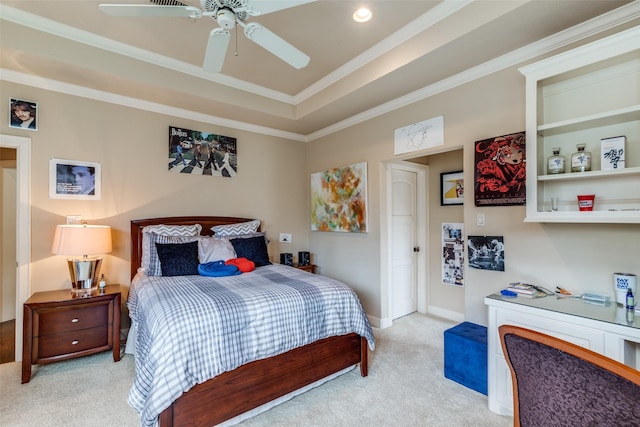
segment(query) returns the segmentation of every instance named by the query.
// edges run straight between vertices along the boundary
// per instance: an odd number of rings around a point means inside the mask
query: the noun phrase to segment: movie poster
[[[442,279],[443,283],[458,286],[464,286],[464,224],[460,223],[442,223]]]
[[[235,138],[169,126],[169,159],[168,170],[172,172],[223,177],[234,177],[237,173],[237,147]]]
[[[525,132],[520,132],[479,141],[475,142],[475,181],[474,190],[476,206],[495,206],[526,205],[526,189],[525,185],[526,167]]]

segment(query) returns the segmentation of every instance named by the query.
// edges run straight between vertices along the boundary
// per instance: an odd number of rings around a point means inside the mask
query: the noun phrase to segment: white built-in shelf
[[[541,136],[548,136],[588,129],[590,128],[606,126],[618,123],[640,120],[640,105],[635,105],[618,109],[597,114],[590,115],[538,126],[538,134]]]
[[[606,178],[618,178],[624,176],[631,176],[636,175],[640,176],[640,167],[631,167],[633,168],[628,168],[612,170],[603,170],[583,172],[568,172],[560,174],[540,175],[537,178],[538,181],[561,181],[582,180]],[[639,177],[638,185],[640,185],[640,179]]]
[[[617,223],[640,224],[640,93],[637,89],[640,85],[640,26],[636,26],[526,66],[520,69],[526,79],[526,143],[527,165],[526,189],[527,193],[526,222],[559,223]],[[593,170],[586,172],[566,172],[562,174],[545,174],[548,158],[557,146],[567,161],[566,169],[571,170],[571,154],[581,142],[586,145],[586,151],[591,152]],[[601,140],[614,136],[625,136],[625,169],[601,170]],[[595,194],[594,211],[578,211],[577,195]],[[551,198],[559,199],[558,211],[551,211]]]

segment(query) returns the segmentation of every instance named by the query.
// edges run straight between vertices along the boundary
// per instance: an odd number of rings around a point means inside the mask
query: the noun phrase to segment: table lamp
[[[52,246],[52,254],[65,255],[74,257],[67,259],[73,292],[90,292],[96,289],[99,281],[102,261],[102,256],[89,258],[90,255],[102,255],[112,251],[111,228],[107,226],[82,224],[68,225],[57,225]]]

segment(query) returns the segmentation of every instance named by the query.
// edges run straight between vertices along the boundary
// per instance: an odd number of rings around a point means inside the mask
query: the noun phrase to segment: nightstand
[[[45,364],[88,355],[112,349],[114,362],[120,361],[120,326],[121,294],[119,285],[110,285],[102,290],[97,290],[88,295],[75,294],[69,289],[34,293],[24,304],[23,350],[22,367],[22,383],[28,383],[31,378],[32,364]]]
[[[316,265],[312,264],[308,265],[295,265],[294,267],[314,274],[316,273]]]

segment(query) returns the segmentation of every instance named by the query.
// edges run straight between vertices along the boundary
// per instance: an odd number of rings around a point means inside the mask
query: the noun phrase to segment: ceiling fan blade
[[[310,58],[305,54],[272,32],[261,25],[256,23],[250,23],[245,26],[244,33],[251,40],[292,66],[297,69],[304,68],[309,62]]]
[[[215,28],[210,33],[203,63],[203,68],[205,72],[216,73],[221,71],[224,61],[230,38],[230,34],[229,31],[219,28]]]
[[[198,18],[202,17],[202,11],[196,7],[190,6],[173,6],[151,5],[127,4],[100,4],[99,9],[103,12],[113,16],[136,17],[144,17],[148,16],[157,17],[175,17]]]
[[[297,6],[315,1],[316,0],[252,0],[248,6],[248,13],[253,16],[262,15]]]

